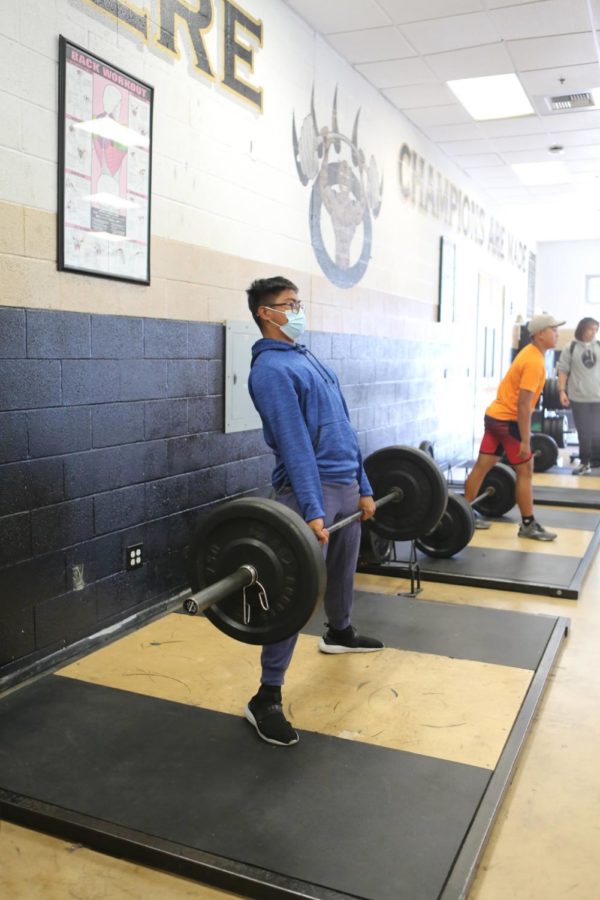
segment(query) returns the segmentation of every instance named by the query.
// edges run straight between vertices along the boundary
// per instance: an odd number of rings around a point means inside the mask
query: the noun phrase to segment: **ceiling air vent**
[[[551,111],[561,111],[575,109],[593,108],[596,106],[592,92],[580,92],[560,96],[546,97],[546,103]]]

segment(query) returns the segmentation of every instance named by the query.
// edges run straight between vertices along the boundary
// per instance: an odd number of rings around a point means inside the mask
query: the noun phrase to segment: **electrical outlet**
[[[130,570],[138,568],[143,565],[143,543],[138,543],[140,544],[132,545],[126,548],[126,570]]]
[[[77,591],[81,590],[85,587],[84,574],[84,563],[79,564],[75,564],[71,566],[71,570],[72,590]]]

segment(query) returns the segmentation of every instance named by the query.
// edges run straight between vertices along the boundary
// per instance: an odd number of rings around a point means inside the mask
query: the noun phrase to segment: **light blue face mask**
[[[306,324],[306,316],[304,310],[300,309],[298,312],[286,311],[284,314],[287,320],[286,324],[279,326],[281,331],[292,340],[295,340],[302,335],[305,330]]]

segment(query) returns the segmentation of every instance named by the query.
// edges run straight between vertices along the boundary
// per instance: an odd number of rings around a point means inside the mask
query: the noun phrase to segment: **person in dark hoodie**
[[[384,648],[380,640],[360,635],[351,623],[354,575],[359,550],[361,527],[358,520],[329,536],[326,526],[361,509],[366,520],[376,512],[371,487],[364,472],[357,436],[350,422],[348,410],[336,374],[316,358],[304,345],[297,342],[305,327],[305,314],[295,285],[283,276],[254,280],[247,292],[249,309],[263,336],[252,347],[252,362],[248,385],[252,400],[261,417],[265,441],[276,455],[272,481],[276,499],[298,513],[307,523],[322,546],[327,568],[327,588],[324,602],[328,625],[318,647],[323,653],[372,652]],[[263,647],[261,657],[261,681],[258,691],[245,707],[245,715],[263,740],[281,747],[298,743],[298,735],[283,713],[281,690],[297,640],[296,634],[290,639]]]

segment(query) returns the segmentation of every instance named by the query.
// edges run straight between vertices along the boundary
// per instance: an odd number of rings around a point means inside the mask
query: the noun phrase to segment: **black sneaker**
[[[280,693],[264,693],[258,692],[249,702],[245,708],[245,717],[255,728],[260,738],[271,744],[279,746],[290,746],[299,742],[299,736],[290,723],[283,714],[281,697]]]
[[[319,651],[330,654],[368,652],[373,652],[381,650],[384,646],[382,642],[376,639],[360,635],[351,624],[345,630],[336,630],[329,627],[319,643]]]

